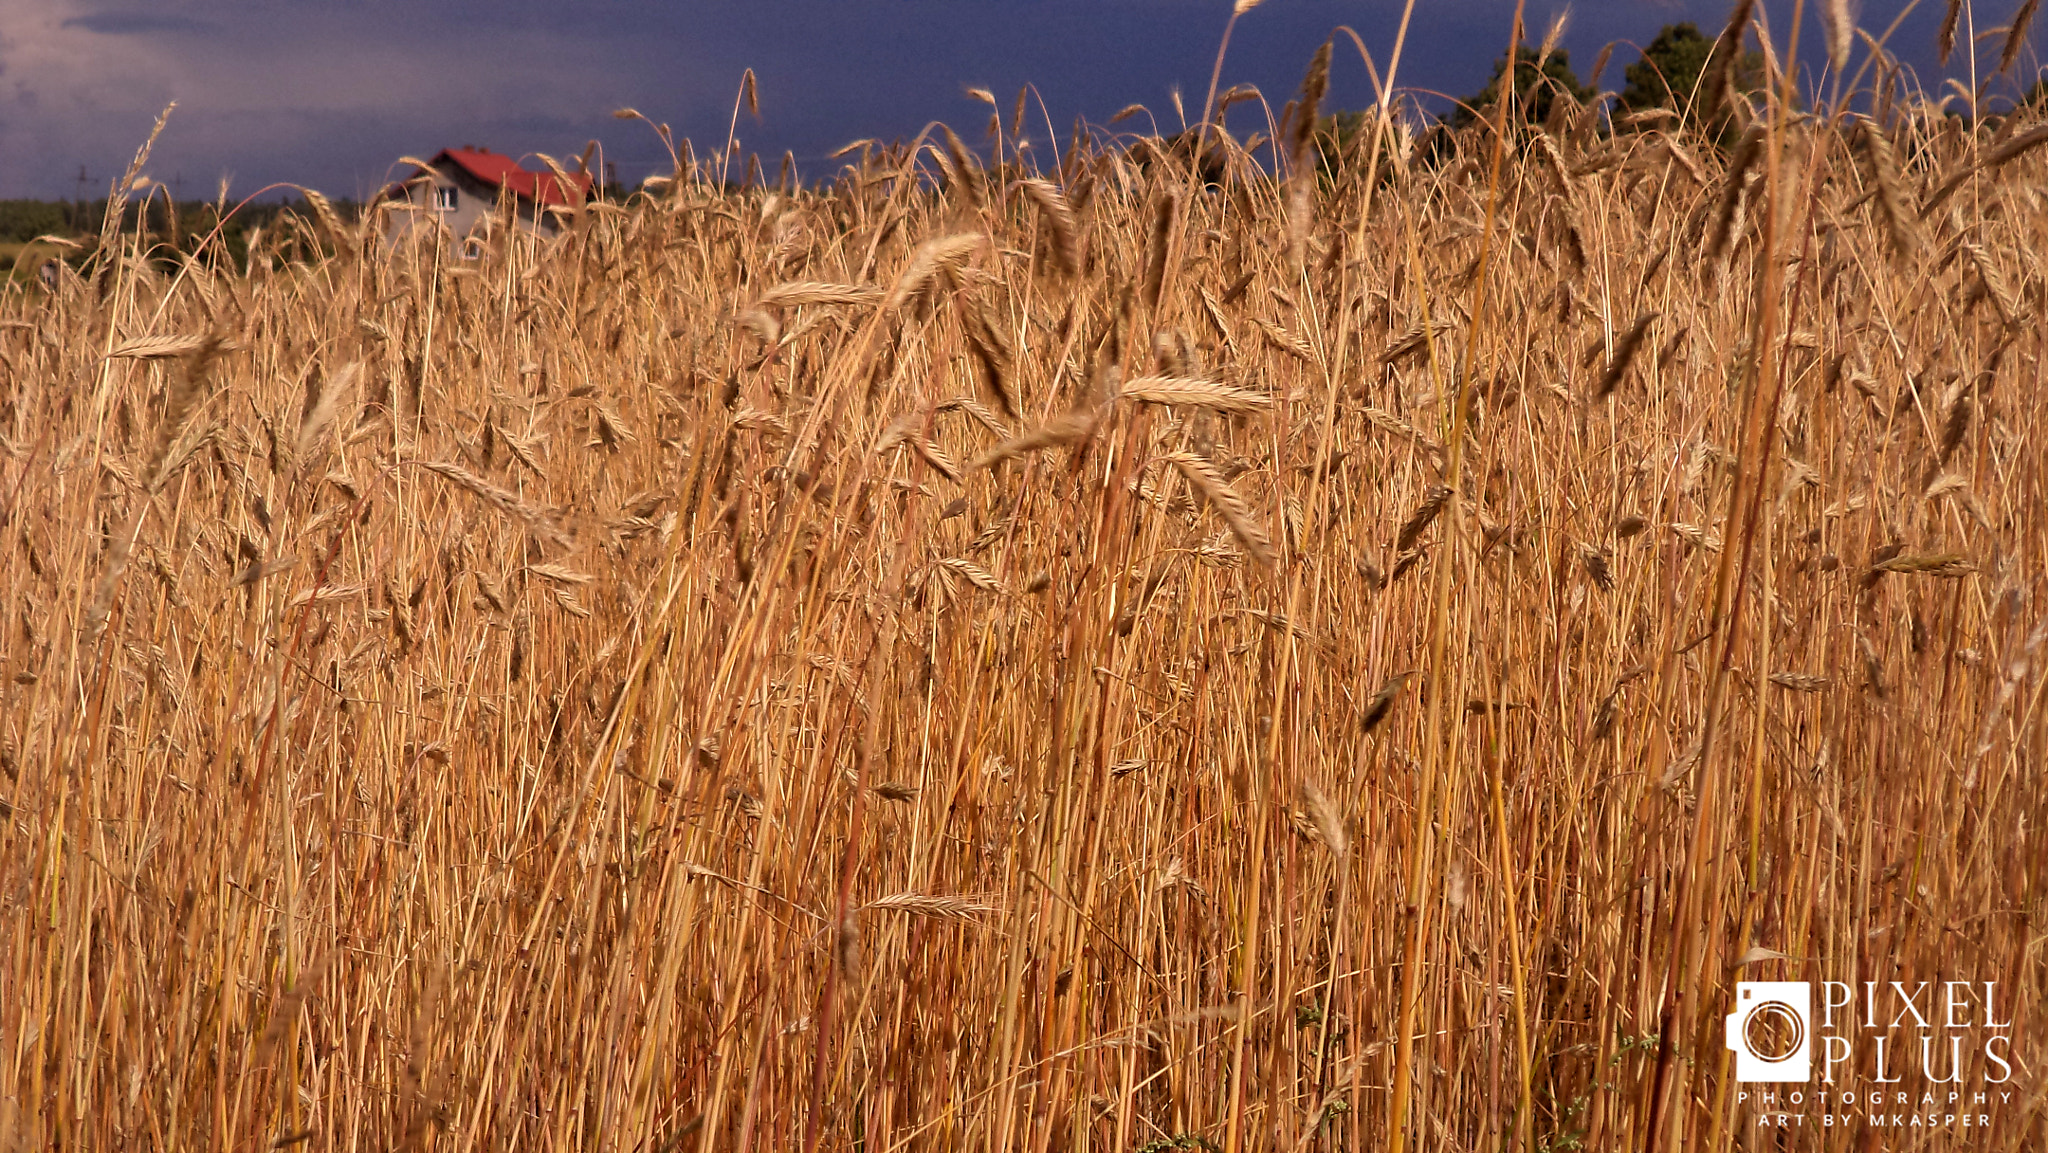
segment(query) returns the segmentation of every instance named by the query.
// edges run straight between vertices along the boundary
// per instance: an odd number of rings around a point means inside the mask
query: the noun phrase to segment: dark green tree
[[[1679,113],[1685,125],[1697,124],[1692,105],[1706,85],[1701,81],[1714,55],[1715,39],[1702,34],[1692,22],[1665,25],[1643,51],[1642,59],[1624,69],[1625,85],[1618,98],[1618,116],[1661,108]],[[1750,50],[1737,58],[1729,84],[1736,93],[1751,92],[1761,85],[1762,54]]]
[[[44,234],[66,234],[70,207],[62,202],[49,202],[26,200],[0,200],[0,241],[26,242]]]
[[[1544,58],[1537,48],[1525,45],[1518,49],[1513,88],[1519,96],[1521,116],[1526,123],[1539,124],[1546,120],[1558,93],[1564,93],[1583,103],[1593,95],[1592,90],[1581,84],[1570,65],[1569,52],[1555,48]],[[1507,59],[1505,53],[1495,63],[1487,86],[1480,92],[1461,101],[1447,119],[1452,128],[1463,128],[1489,112],[1500,95],[1503,76],[1507,70]]]

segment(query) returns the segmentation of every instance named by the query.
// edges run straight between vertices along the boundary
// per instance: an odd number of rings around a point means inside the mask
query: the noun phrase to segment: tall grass
[[[654,194],[576,209],[550,239],[499,224],[480,260],[315,209],[256,242],[247,269],[111,233],[84,277],[0,298],[0,585],[6,606],[0,763],[0,1148],[1043,1149],[1720,1148],[1768,1143],[1734,1104],[1720,1025],[1734,979],[1996,982],[2014,1023],[2015,1095],[1969,1148],[2028,1150],[2047,1140],[2033,1055],[2048,1033],[2041,941],[2044,580],[2044,128],[1812,118],[1777,98],[1730,154],[1676,129],[1607,133],[1566,98],[1546,125],[1501,139],[1502,113],[1429,162],[1402,147],[1274,173],[1219,131],[1220,186],[1160,139],[1075,138],[1056,169],[981,160],[952,137],[864,152],[826,187],[730,189],[690,162]],[[1800,1147],[1866,1148],[1862,1118]]]

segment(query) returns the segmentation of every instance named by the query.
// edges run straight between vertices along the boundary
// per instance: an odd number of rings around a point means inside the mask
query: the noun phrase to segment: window
[[[457,206],[457,189],[453,187],[447,187],[437,186],[434,190],[434,207],[436,211],[454,211]]]

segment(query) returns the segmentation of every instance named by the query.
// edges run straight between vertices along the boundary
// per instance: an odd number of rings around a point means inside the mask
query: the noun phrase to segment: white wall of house
[[[459,241],[482,231],[496,210],[500,190],[470,177],[466,172],[431,170],[429,179],[415,179],[407,184],[405,201],[394,203],[386,238],[393,243],[444,229]],[[551,236],[556,230],[552,220],[543,211],[537,225],[530,212],[523,209],[515,213],[516,227]]]
[[[475,182],[460,178],[457,174],[433,172],[429,179],[416,179],[407,184],[405,201],[395,203],[391,213],[389,236],[395,242],[419,234],[430,234],[444,228],[456,238],[464,237],[488,215],[492,205],[483,199]]]

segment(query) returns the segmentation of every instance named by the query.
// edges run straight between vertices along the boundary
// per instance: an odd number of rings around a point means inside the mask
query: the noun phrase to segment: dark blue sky
[[[856,137],[907,137],[932,120],[947,120],[971,142],[981,140],[988,113],[964,89],[992,88],[1007,111],[1020,85],[1035,84],[1062,140],[1079,114],[1100,122],[1136,101],[1176,128],[1169,92],[1178,87],[1196,117],[1229,0],[551,0],[0,0],[0,197],[72,197],[83,164],[94,196],[121,170],[164,102],[180,101],[148,171],[190,198],[211,197],[224,173],[238,196],[275,181],[298,181],[342,198],[376,190],[400,157],[468,143],[518,155],[576,156],[594,138],[628,182],[666,165],[648,127],[612,119],[611,110],[631,105],[713,152],[724,141],[741,72],[751,66],[760,78],[761,121],[740,117],[742,146],[765,154],[771,174],[784,149],[795,152],[807,177],[831,171],[824,154]],[[1256,83],[1277,107],[1292,95],[1313,48],[1339,23],[1355,27],[1383,67],[1401,11],[1399,0],[1268,0],[1238,23],[1222,84]],[[1464,94],[1477,90],[1504,46],[1513,0],[1420,0],[1400,74],[1401,87]],[[1711,34],[1727,17],[1725,0],[1645,0],[1577,5],[1563,41],[1582,74],[1608,40],[1646,42],[1662,24],[1690,18]],[[1923,0],[1893,42],[1931,89],[1939,85],[1932,44],[1942,0]],[[1372,92],[1357,51],[1341,38],[1331,87],[1333,104],[1363,107]],[[2017,0],[1974,0],[1979,30],[2004,24]],[[1860,23],[1880,33],[1903,4],[1863,3]],[[1532,0],[1527,13],[1534,38],[1564,3]],[[1781,41],[1791,20],[1791,0],[1762,3]],[[1602,84],[1614,89],[1635,50],[1619,46]],[[1034,100],[1025,135],[1045,148],[1047,125]],[[1256,112],[1240,105],[1232,126],[1248,132]],[[1999,41],[1978,45],[1984,67],[1995,65]],[[1821,40],[1810,3],[1807,43]],[[2019,68],[2030,76],[2039,64],[2030,51]],[[1961,50],[1948,74],[1967,75]]]

